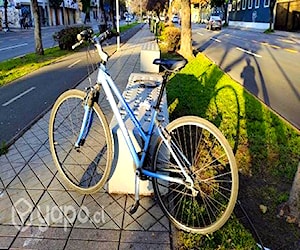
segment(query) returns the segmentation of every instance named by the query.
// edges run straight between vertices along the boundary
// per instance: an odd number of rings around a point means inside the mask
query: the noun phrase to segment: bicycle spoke
[[[180,228],[191,232],[210,233],[220,228],[226,221],[232,212],[237,195],[237,171],[233,155],[231,149],[222,134],[210,123],[200,118],[194,117],[182,117],[171,123],[167,128],[171,137],[170,144],[180,162],[187,171],[193,182],[193,191],[191,188],[181,184],[175,184],[169,181],[164,181],[153,179],[153,183],[154,189],[161,207],[166,214],[175,225]],[[156,154],[154,158],[154,170],[160,173],[173,177],[185,179],[183,173],[162,141],[160,141],[156,150]],[[162,161],[161,152],[164,156]],[[187,162],[191,161],[191,165]]]

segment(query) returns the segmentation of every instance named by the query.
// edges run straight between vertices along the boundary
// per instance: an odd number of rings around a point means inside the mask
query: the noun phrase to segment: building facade
[[[268,29],[270,20],[270,0],[232,0],[232,2],[229,6],[229,25],[249,28],[264,29]],[[273,22],[273,28],[279,30],[296,31],[300,31],[300,0],[277,0],[273,12],[274,17]]]
[[[41,19],[41,26],[69,25],[77,23],[81,21],[79,13],[80,10],[76,1],[70,0],[64,0],[60,7],[57,9],[52,8],[49,4],[49,0],[38,0],[39,12]],[[18,28],[27,28],[33,26],[34,22],[33,18],[33,14],[30,0],[8,0],[7,12],[7,16],[9,27]],[[0,0],[0,19],[3,28],[5,25],[5,19],[4,0]]]
[[[269,28],[270,14],[270,0],[233,0],[231,5],[229,5],[229,26],[236,26],[250,28],[265,29]]]

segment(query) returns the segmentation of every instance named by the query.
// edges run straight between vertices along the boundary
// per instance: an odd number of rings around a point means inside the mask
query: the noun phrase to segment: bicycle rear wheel
[[[170,135],[169,141],[177,156],[192,179],[194,183],[194,188],[198,191],[196,195],[192,193],[190,188],[185,185],[159,179],[153,177],[153,186],[160,206],[169,219],[178,228],[190,232],[205,234],[214,232],[224,225],[230,216],[234,208],[238,192],[238,173],[234,156],[229,144],[220,131],[211,123],[201,118],[192,116],[186,116],[175,120],[169,124],[166,128]],[[178,178],[185,179],[182,173],[167,147],[160,138],[158,142],[153,161],[153,167],[155,172]],[[187,159],[190,164],[192,165],[187,164]]]
[[[75,143],[78,138],[82,123],[84,114],[84,107],[83,103],[86,93],[79,90],[74,89],[65,92],[58,98],[54,105],[50,116],[49,127],[49,140],[51,153],[55,164],[59,172],[67,185],[83,194],[93,193],[99,190],[106,182],[110,173],[113,151],[111,133],[106,119],[98,104],[94,102],[93,109],[93,120],[87,137],[83,145],[79,148],[75,148]]]

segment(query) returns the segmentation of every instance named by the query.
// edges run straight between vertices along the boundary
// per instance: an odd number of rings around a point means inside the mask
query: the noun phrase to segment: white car
[[[173,23],[179,23],[179,17],[177,15],[173,15],[172,20]]]
[[[207,29],[212,30],[218,29],[221,30],[222,26],[222,21],[220,17],[221,16],[210,16],[210,18],[209,18],[207,23],[206,26]]]

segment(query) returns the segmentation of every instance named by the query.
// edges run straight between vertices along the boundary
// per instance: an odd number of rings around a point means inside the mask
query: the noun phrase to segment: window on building
[[[260,4],[260,0],[255,0],[255,8],[259,8]]]
[[[236,1],[234,0],[232,3],[232,9],[233,11],[236,10]]]
[[[237,10],[239,11],[241,8],[241,0],[237,0]]]
[[[270,5],[270,0],[264,0],[264,7],[269,7]]]
[[[246,0],[242,0],[242,9],[245,10],[246,8]]]
[[[248,0],[248,9],[252,9],[253,5],[253,0]]]

